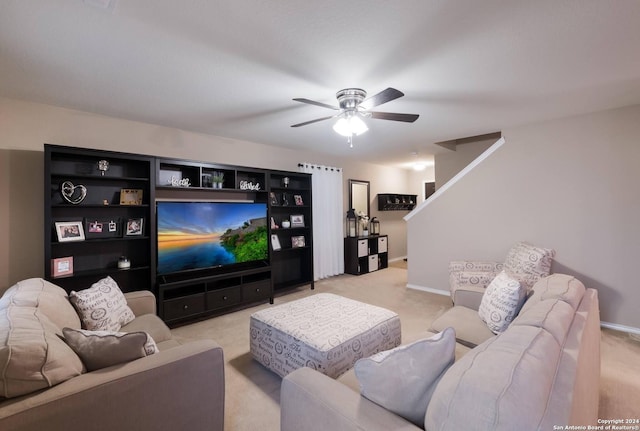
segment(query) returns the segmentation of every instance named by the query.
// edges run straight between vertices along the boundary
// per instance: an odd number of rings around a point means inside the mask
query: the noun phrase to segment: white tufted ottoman
[[[358,359],[398,346],[401,341],[401,324],[397,314],[389,310],[332,294],[320,293],[309,297],[265,309],[252,314],[250,320],[250,350],[253,358],[282,377],[299,368],[307,366],[334,378],[349,370]]]

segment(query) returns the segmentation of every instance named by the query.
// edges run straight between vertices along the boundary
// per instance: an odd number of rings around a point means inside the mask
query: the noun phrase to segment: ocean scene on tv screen
[[[266,260],[268,256],[267,225],[267,214],[266,203],[184,202],[157,202],[158,262],[158,274],[165,274],[182,271],[215,267],[239,263]]]

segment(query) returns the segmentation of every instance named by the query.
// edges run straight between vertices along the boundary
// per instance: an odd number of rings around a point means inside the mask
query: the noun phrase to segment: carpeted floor
[[[271,306],[263,304],[258,306],[173,329],[175,336],[186,338],[210,338],[215,340],[223,347],[226,364],[225,376],[226,382],[225,429],[230,431],[279,430],[279,399],[281,378],[252,360],[249,351],[249,317],[253,312]],[[429,328],[431,321],[452,305],[448,297],[406,288],[407,275],[405,263],[401,261],[393,264],[387,269],[360,276],[342,275],[317,282],[313,291],[308,288],[301,288],[276,298],[275,305],[321,292],[328,292],[387,308],[398,313],[402,324],[403,341],[416,339]],[[640,342],[632,339],[627,335],[604,329],[602,340],[602,363],[600,407],[600,417],[609,419],[622,418],[639,418],[640,392]]]

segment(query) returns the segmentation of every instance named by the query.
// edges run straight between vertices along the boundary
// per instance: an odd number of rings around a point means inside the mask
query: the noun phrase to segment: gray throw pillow
[[[447,369],[455,362],[455,330],[447,327],[444,331],[429,338],[420,340],[410,344],[376,354],[368,358],[361,359],[356,362],[354,367],[356,376],[360,385],[361,395],[422,428],[427,408],[432,395],[440,379]]]
[[[65,341],[80,358],[88,372],[144,357],[158,352],[157,345],[149,334],[142,332],[134,332],[128,333],[108,331],[91,331],[79,329],[73,329],[64,327],[63,332]]]
[[[494,279],[489,285],[484,292],[478,312],[479,317],[485,322],[490,330],[497,334],[506,330],[515,317],[516,317],[526,298],[527,292],[526,288],[517,280],[511,277],[503,269]]]

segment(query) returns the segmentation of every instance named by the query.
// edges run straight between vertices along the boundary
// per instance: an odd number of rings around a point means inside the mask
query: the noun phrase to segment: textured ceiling
[[[394,165],[416,160],[445,150],[433,143],[483,134],[538,121],[640,103],[640,0],[559,0],[525,1],[471,0],[361,0],[339,1],[247,0],[225,1],[197,0],[0,0],[0,96],[44,103],[128,119],[277,146],[318,151],[342,157]],[[371,131],[355,139],[351,149],[344,138],[333,132],[331,120],[293,129],[289,125],[333,114],[331,110],[292,101],[297,96],[335,105],[336,90],[356,86],[373,94],[392,86],[406,95],[375,109],[382,111],[420,114],[420,118],[413,124],[367,119]],[[104,9],[88,3],[106,3]]]

